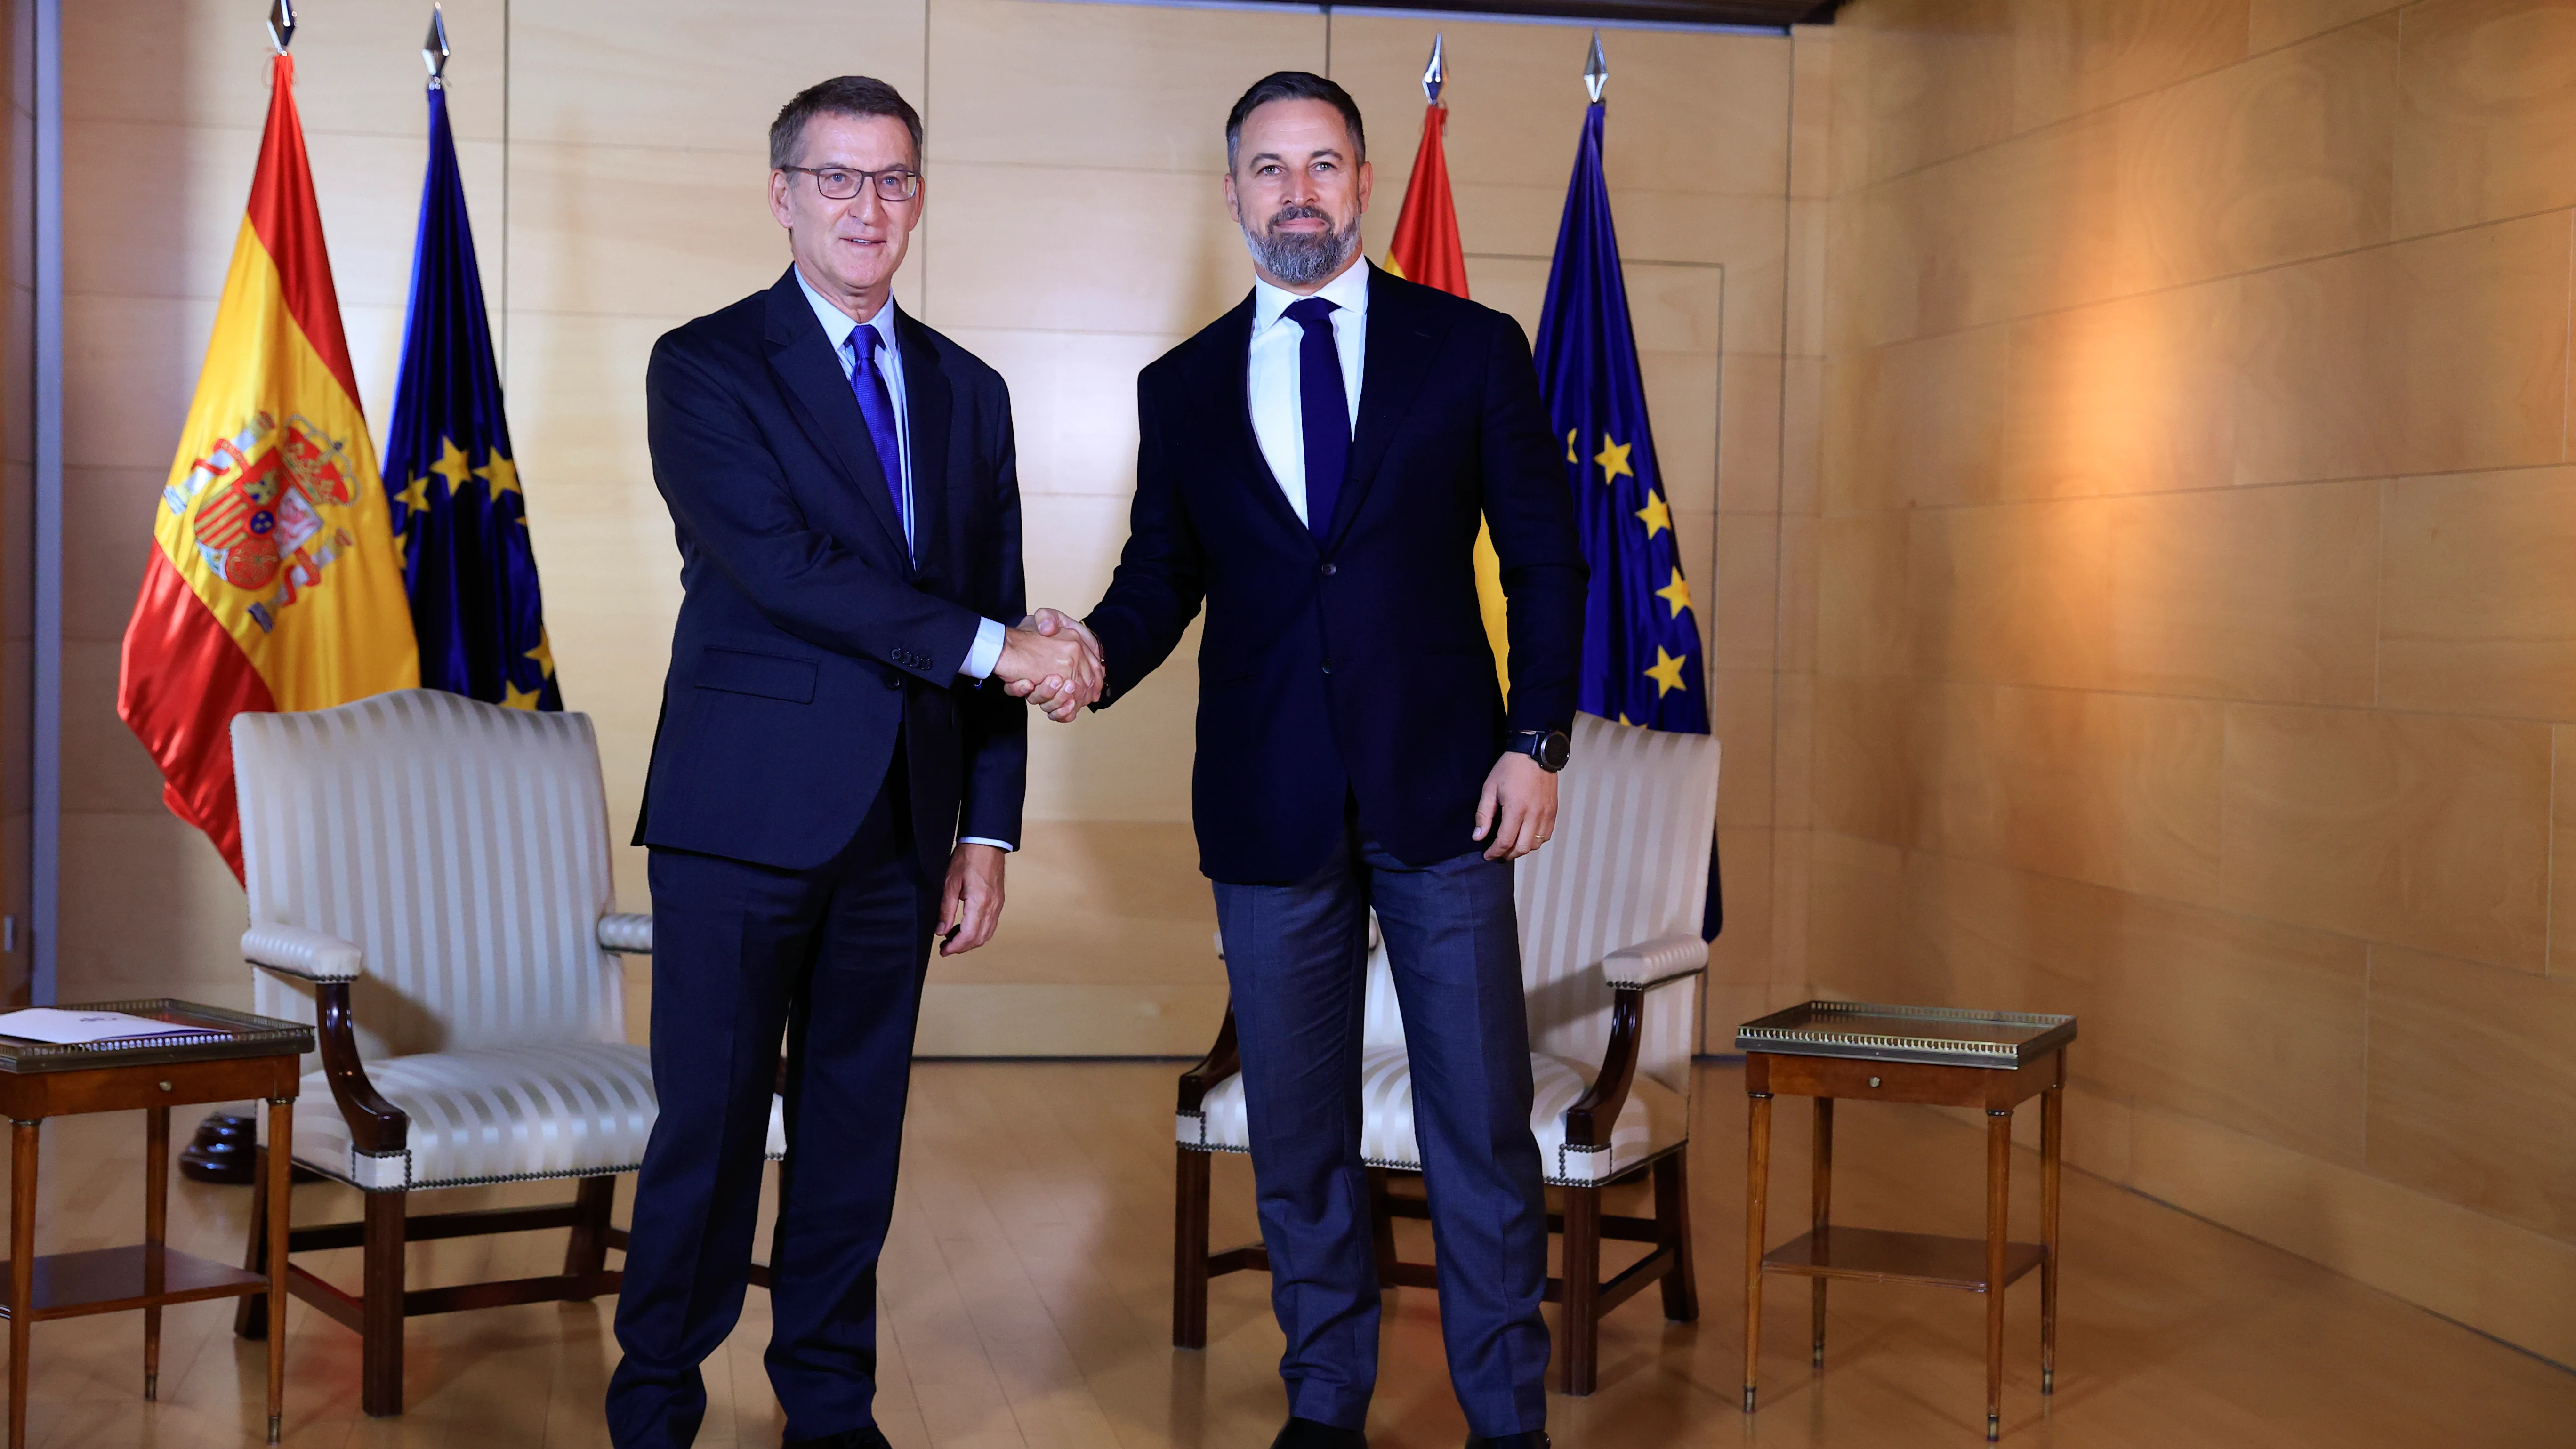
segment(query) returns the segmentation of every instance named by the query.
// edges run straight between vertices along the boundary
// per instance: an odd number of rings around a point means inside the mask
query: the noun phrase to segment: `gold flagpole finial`
[[[266,23],[274,50],[283,56],[288,50],[297,24],[292,0],[274,0]]]
[[[1601,44],[1599,32],[1596,28],[1592,34],[1589,53],[1583,77],[1591,101],[1597,104],[1602,100],[1609,74]]]
[[[1443,58],[1443,35],[1435,31],[1435,39],[1422,81],[1427,101],[1435,105],[1440,104],[1440,94],[1445,84],[1445,74]]]
[[[421,54],[429,73],[429,88],[443,90],[443,76],[445,64],[452,53],[444,25],[442,8],[434,3],[432,18]]]

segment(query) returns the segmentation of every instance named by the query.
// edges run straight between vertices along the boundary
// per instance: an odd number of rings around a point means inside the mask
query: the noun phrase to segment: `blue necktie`
[[[1304,329],[1300,344],[1300,393],[1308,525],[1319,541],[1327,535],[1347,468],[1351,444],[1350,417],[1343,375],[1330,317],[1338,305],[1319,297],[1305,297],[1286,307],[1285,314]]]
[[[851,332],[848,343],[854,362],[851,374],[852,386],[867,426],[895,512],[910,545],[910,521],[905,517],[901,451],[890,391],[874,355],[882,342],[882,335],[875,327],[862,325]]]

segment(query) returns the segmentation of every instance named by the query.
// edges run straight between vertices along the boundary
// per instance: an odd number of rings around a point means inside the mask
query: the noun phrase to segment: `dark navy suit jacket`
[[[984,617],[1015,624],[1024,613],[1019,500],[1008,393],[998,374],[946,337],[898,313],[913,466],[916,544],[912,554],[850,385],[791,269],[769,290],[664,334],[653,351],[647,378],[649,439],[655,478],[676,523],[684,589],[636,842],[798,870],[825,864],[850,841],[882,786],[899,737],[905,747],[913,838],[935,882],[958,833],[1018,843],[1025,781],[1027,707],[990,681],[958,677]]]
[[[1515,730],[1568,729],[1574,719],[1586,578],[1566,479],[1523,332],[1508,315],[1372,269],[1361,396],[1348,475],[1322,541],[1295,515],[1265,463],[1252,428],[1247,390],[1251,297],[1139,375],[1140,453],[1130,536],[1110,588],[1088,621],[1104,647],[1108,708],[1167,657],[1205,602],[1193,807],[1204,872],[1220,882],[1287,883],[1313,875],[1341,842],[1351,801],[1366,835],[1409,863],[1426,864],[1468,853],[1481,786]],[[1507,595],[1511,693],[1507,717],[1480,613],[1471,559],[1481,517],[1489,521]]]

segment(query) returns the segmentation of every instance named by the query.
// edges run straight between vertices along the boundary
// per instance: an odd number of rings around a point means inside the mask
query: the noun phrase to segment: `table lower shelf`
[[[38,1257],[33,1268],[33,1308],[28,1318],[37,1321],[252,1294],[267,1291],[268,1278],[170,1248],[161,1248],[162,1291],[147,1294],[147,1256],[154,1251],[143,1244]],[[0,1261],[0,1299],[5,1299],[11,1266]],[[0,1321],[10,1316],[6,1302],[0,1302]]]
[[[1983,1239],[1850,1227],[1829,1227],[1822,1236],[1812,1231],[1764,1255],[1763,1271],[1811,1277],[1918,1284],[1982,1292],[1987,1290],[1987,1242]],[[2046,1254],[2040,1244],[2006,1243],[2003,1284],[2008,1285],[2039,1265]]]

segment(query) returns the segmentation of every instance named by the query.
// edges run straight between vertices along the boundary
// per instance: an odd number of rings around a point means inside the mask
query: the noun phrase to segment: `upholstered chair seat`
[[[1608,1181],[1683,1143],[1687,1136],[1688,1102],[1652,1078],[1635,1081],[1611,1131],[1610,1153],[1567,1150],[1566,1113],[1595,1084],[1597,1067],[1533,1053],[1534,1100],[1532,1123],[1551,1186],[1570,1186]],[[1371,1167],[1419,1173],[1423,1164],[1415,1136],[1411,1075],[1406,1051],[1401,1045],[1364,1048],[1362,1154]],[[1249,1153],[1250,1141],[1241,1074],[1235,1074],[1207,1093],[1198,1112],[1181,1114],[1179,1125],[1181,1144],[1203,1151]]]
[[[306,1076],[295,1112],[294,1160],[364,1191],[424,1189],[632,1172],[638,1168],[657,1113],[648,1050],[627,1044],[587,1042],[401,1056],[368,1063],[369,1076],[380,1096],[410,1119],[409,1142],[400,1154],[373,1157],[360,1152],[320,1070]],[[781,1103],[772,1097],[767,1156],[780,1159],[786,1150]]]

